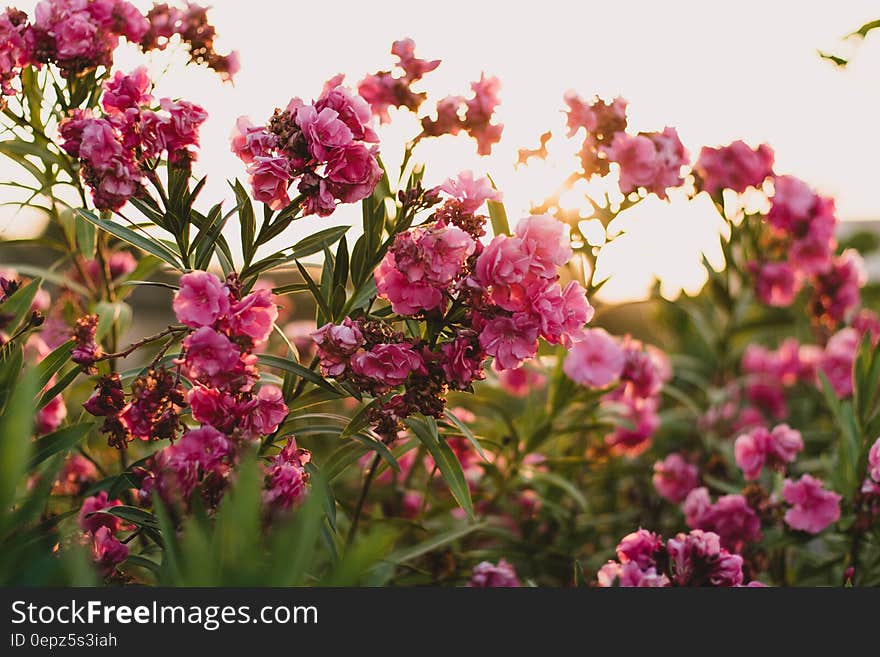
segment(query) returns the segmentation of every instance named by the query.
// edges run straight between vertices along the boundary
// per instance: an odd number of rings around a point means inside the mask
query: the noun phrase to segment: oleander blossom
[[[680,453],[671,453],[663,460],[654,463],[652,481],[657,493],[673,504],[678,504],[684,501],[689,493],[699,485],[699,471],[696,465],[689,463]]]
[[[880,483],[880,438],[878,438],[870,448],[868,456],[868,468],[867,472],[869,477],[877,483]]]
[[[793,529],[804,531],[813,534],[818,534],[840,518],[840,505],[841,495],[825,489],[821,480],[814,478],[810,474],[805,474],[797,481],[787,479],[783,482],[782,497],[791,507],[786,511],[784,519],[787,525]]]
[[[91,190],[94,203],[98,209],[118,210],[131,198],[142,192],[146,175],[153,175],[150,163],[155,159],[165,157],[173,167],[188,168],[196,157],[196,150],[199,145],[199,129],[207,117],[207,112],[199,106],[183,100],[160,99],[158,111],[150,108],[149,81],[143,68],[128,74],[117,73],[105,83],[102,99],[103,116],[84,110],[75,110],[59,124],[63,150],[80,161],[82,177]]]
[[[723,587],[737,587],[743,584],[743,560],[740,555],[729,551],[722,546],[718,534],[693,529],[689,534],[680,533],[664,543],[661,537],[645,530],[640,529],[621,540],[617,548],[618,561],[609,561],[597,573],[598,586],[603,587],[698,587],[702,586]]]
[[[627,194],[639,188],[652,192],[662,199],[667,198],[667,189],[680,186],[683,182],[680,169],[688,164],[689,156],[675,129],[667,126],[661,133],[643,133],[633,136],[621,131],[616,133],[610,145],[604,146],[603,150],[607,159],[618,164],[620,168],[619,188],[622,193]]]
[[[368,103],[373,114],[378,117],[382,125],[391,122],[389,107],[404,108],[415,113],[427,97],[426,93],[413,91],[411,86],[440,65],[440,60],[424,60],[415,56],[415,42],[411,39],[407,38],[393,42],[390,52],[397,57],[396,70],[383,70],[367,76],[358,83],[358,94]]]
[[[309,451],[297,447],[295,439],[291,436],[287,440],[284,446],[278,454],[265,468],[266,489],[263,494],[264,501],[270,509],[285,511],[290,509],[304,499],[307,493],[309,474],[305,467],[311,461],[311,455]]]
[[[499,103],[500,80],[493,76],[487,76],[483,72],[479,80],[471,83],[472,98],[467,98],[457,95],[447,96],[437,102],[434,114],[436,118],[426,116],[421,119],[422,131],[419,137],[436,137],[447,134],[454,135],[464,131],[477,142],[477,153],[484,156],[490,155],[494,145],[500,141],[504,125],[492,122]]]
[[[701,487],[692,490],[687,496],[682,506],[688,528],[713,532],[719,536],[722,543],[728,549],[739,551],[747,543],[761,540],[761,524],[759,516],[749,505],[745,497],[739,494],[730,494],[721,496],[712,504],[707,488]]]
[[[720,147],[703,147],[693,168],[699,179],[699,187],[714,196],[724,189],[730,189],[740,194],[750,187],[759,188],[767,178],[773,175],[774,152],[768,144],[762,144],[754,149],[741,140],[737,140],[726,146]]]
[[[231,150],[246,164],[253,197],[274,210],[280,210],[291,203],[289,188],[295,183],[303,213],[324,216],[334,213],[337,203],[354,203],[371,195],[382,174],[377,159],[377,147],[368,145],[379,141],[371,125],[371,112],[365,100],[340,84],[339,76],[328,82],[321,94],[311,105],[294,97],[284,109],[277,109],[265,126],[255,126],[244,116],[237,120],[231,140]]]
[[[791,428],[786,424],[779,424],[771,430],[761,427],[757,427],[739,436],[736,440],[734,448],[735,460],[747,480],[753,480],[757,478],[765,464],[778,469],[783,469],[785,465],[793,462],[804,447],[803,439],[798,431]]]
[[[28,44],[28,19],[25,13],[13,8],[8,8],[0,14],[0,109],[6,105],[4,97],[17,95],[18,91],[14,83],[20,75],[22,68],[28,65],[31,53]]]
[[[580,385],[593,388],[603,388],[617,381],[623,371],[625,357],[623,351],[618,342],[603,329],[597,328],[585,331],[580,341],[574,344],[566,357],[563,367],[567,376]]]
[[[514,567],[510,563],[502,559],[496,564],[486,561],[480,563],[474,567],[473,573],[468,587],[481,588],[504,587],[508,588],[521,586]]]

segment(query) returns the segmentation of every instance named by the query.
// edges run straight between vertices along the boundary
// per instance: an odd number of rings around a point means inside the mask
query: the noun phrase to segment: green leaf
[[[338,397],[343,395],[332,384],[315,372],[291,359],[269,354],[258,354],[258,360],[261,364],[286,371],[296,375],[304,379],[329,392],[334,392]]]
[[[87,210],[79,209],[76,211],[84,218],[115,237],[159,258],[178,271],[184,271],[179,254],[174,253],[160,242],[147,237],[119,224],[99,218]]]
[[[425,541],[417,544],[394,552],[387,556],[386,561],[395,564],[400,564],[405,563],[462,538],[476,531],[478,531],[487,527],[487,523],[479,523],[477,524],[471,524],[461,527],[436,535]]]
[[[114,516],[141,527],[148,527],[156,529],[160,527],[159,519],[154,515],[140,508],[123,505],[111,507],[95,512]]]
[[[456,501],[469,517],[473,519],[473,506],[468,486],[459,461],[446,442],[440,439],[436,425],[432,418],[428,418],[423,422],[413,417],[406,421],[406,425],[414,432],[433,458],[438,469]]]
[[[245,266],[249,266],[255,253],[256,246],[255,242],[256,224],[254,209],[249,196],[247,192],[238,179],[230,184],[235,194],[238,207],[238,214],[240,229],[241,243]]]
[[[375,400],[361,407],[357,412],[350,420],[341,433],[339,438],[346,438],[358,433],[370,426],[370,421],[368,417],[369,413],[380,403],[380,400]]]
[[[511,234],[506,210],[502,202],[489,200],[487,204],[494,235]],[[493,188],[498,189],[491,177],[488,178],[492,184]]]
[[[96,426],[91,422],[85,422],[63,428],[40,438],[34,442],[33,453],[26,468],[30,471],[42,462],[57,453],[68,450],[80,442],[83,437]]]
[[[40,399],[37,410],[41,409],[71,384],[78,376],[81,372],[79,367],[75,367],[62,376],[56,383],[56,384],[46,391]]]
[[[359,433],[351,436],[356,440],[368,448],[369,450],[374,451],[393,469],[397,472],[401,472],[400,466],[397,460],[385,444],[376,438],[370,437],[364,434]]]
[[[24,377],[14,389],[4,412],[0,419],[0,535],[5,528],[8,509],[13,505],[17,487],[27,470],[27,464],[32,448],[31,436],[33,431],[34,411],[33,399],[37,390],[37,376],[35,370],[25,371]]]
[[[444,414],[447,420],[459,430],[469,441],[472,444],[479,455],[484,461],[489,461],[480,444],[468,426],[462,421],[448,408],[444,409]]]
[[[75,345],[73,341],[68,340],[45,357],[36,367],[38,378],[37,386],[41,390],[48,384],[51,379],[64,365],[69,359],[71,353]]]
[[[82,218],[82,215],[76,215],[76,243],[82,255],[88,259],[94,259],[97,245],[96,236],[96,229],[94,224]]]

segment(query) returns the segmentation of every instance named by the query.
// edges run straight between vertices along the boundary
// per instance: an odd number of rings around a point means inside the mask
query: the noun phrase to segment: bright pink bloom
[[[722,547],[718,535],[712,532],[706,532],[696,529],[687,534],[681,533],[667,542],[667,551],[669,556],[673,582],[679,586],[696,586],[705,585],[731,587],[739,586],[743,580],[742,566],[743,560],[739,555],[730,553]]]
[[[486,561],[479,563],[474,569],[473,574],[468,586],[481,588],[500,587],[521,587],[515,570],[513,566],[502,558],[496,565]]]
[[[257,157],[265,157],[270,155],[271,151],[277,144],[276,136],[268,132],[264,126],[256,126],[246,117],[238,117],[231,136],[231,151],[244,162],[250,164]]]
[[[845,328],[832,335],[827,343],[818,368],[824,373],[838,397],[843,398],[852,394],[853,388],[853,368],[859,343],[860,337],[857,331],[851,328]]]
[[[537,390],[543,387],[546,381],[546,377],[528,366],[522,366],[518,368],[499,371],[497,375],[499,384],[504,391],[516,397],[523,397],[533,390]]]
[[[624,363],[624,353],[617,341],[603,329],[589,329],[584,332],[581,340],[571,348],[564,362],[563,368],[567,376],[578,384],[593,388],[603,388],[617,380],[623,371]]]
[[[291,177],[288,160],[283,157],[255,156],[248,171],[255,200],[268,204],[272,210],[279,210],[291,203],[287,190]]]
[[[814,478],[808,474],[804,474],[797,482],[787,479],[783,482],[782,495],[785,501],[793,506],[785,513],[785,521],[791,528],[817,534],[840,518],[840,505],[841,495],[824,489],[822,481]]]
[[[655,462],[653,467],[654,473],[652,480],[657,493],[673,504],[678,504],[685,500],[691,490],[697,487],[699,482],[699,472],[697,466],[687,462],[681,454],[671,453],[664,460]]]
[[[760,187],[766,178],[772,175],[774,156],[773,150],[765,143],[754,149],[738,139],[727,146],[717,148],[703,147],[694,168],[700,178],[702,188],[714,196],[719,190],[729,189],[742,194],[748,187]]]
[[[57,395],[38,411],[35,417],[35,432],[39,435],[50,433],[56,430],[67,416],[67,409],[62,395]]]
[[[786,232],[792,231],[796,224],[809,220],[810,215],[817,197],[806,183],[792,176],[785,175],[773,177],[774,194],[771,200],[772,204],[767,220],[775,227]]]
[[[748,433],[741,435],[736,439],[734,452],[737,465],[743,471],[744,477],[748,480],[756,480],[763,468],[766,459],[770,435],[767,429],[759,426]]]
[[[278,307],[273,301],[271,291],[266,289],[258,289],[233,304],[229,313],[229,321],[230,327],[234,334],[248,336],[256,345],[265,342],[268,338],[278,317]]]
[[[237,410],[242,422],[241,426],[245,433],[257,436],[265,436],[274,433],[287,416],[288,408],[285,403],[281,389],[274,385],[264,384],[259,389],[254,397]]]
[[[471,170],[460,172],[456,178],[449,178],[438,188],[459,201],[463,212],[475,212],[487,201],[502,201],[502,193],[494,188],[490,180],[484,177],[476,178]]]
[[[326,172],[327,178],[334,196],[344,203],[352,203],[362,200],[371,194],[382,176],[382,172],[376,159],[375,152],[360,143],[355,143],[343,148],[335,150],[328,161]]]
[[[473,381],[485,378],[483,367],[485,356],[480,350],[478,341],[472,332],[462,332],[453,340],[443,344],[441,348],[444,358],[441,363],[445,375],[451,386],[460,389],[466,389]]]
[[[127,558],[129,550],[127,545],[115,538],[107,527],[101,527],[94,533],[93,542],[93,556],[96,561],[104,572],[112,572],[118,564],[122,563]]]
[[[480,334],[479,341],[484,351],[495,358],[497,368],[501,370],[519,367],[524,361],[534,357],[537,352],[539,325],[532,317],[525,313],[517,313],[510,317],[498,316],[488,321]]]
[[[620,176],[619,185],[622,193],[627,194],[641,187],[655,194],[662,199],[666,199],[666,190],[671,187],[676,187],[682,185],[681,167],[688,163],[688,154],[674,128],[666,127],[662,133],[650,133],[633,136],[623,132],[617,132],[610,145],[603,149],[609,161],[616,162],[620,167]]]
[[[760,519],[742,495],[733,494],[721,496],[712,504],[706,487],[692,489],[682,507],[688,527],[717,533],[721,538],[722,543],[729,549],[739,550],[744,543],[761,540]]]
[[[84,500],[78,515],[79,526],[85,531],[96,532],[99,528],[104,527],[108,528],[110,532],[115,532],[120,528],[121,522],[120,518],[109,514],[96,512],[113,507],[123,505],[119,499],[109,500],[108,495],[106,491],[100,491],[96,496],[88,497]]]
[[[302,501],[307,493],[308,473],[304,467],[311,461],[311,455],[309,451],[297,447],[295,439],[291,435],[283,448],[266,469],[266,475],[268,487],[264,494],[264,502],[271,507],[283,510],[287,510]]]
[[[190,378],[198,380],[203,379],[210,380],[236,369],[241,357],[240,349],[224,335],[207,326],[203,326],[185,338],[183,344],[185,351],[185,362]]]
[[[568,345],[582,336],[584,326],[593,316],[594,310],[587,300],[586,292],[580,284],[575,281],[570,282],[564,291],[554,282],[550,283],[540,278],[527,292],[528,306],[539,320],[541,325],[541,335],[548,342],[552,344],[562,343]]]
[[[304,105],[297,110],[295,121],[302,131],[308,145],[309,151],[316,160],[327,160],[328,156],[336,149],[342,148],[352,143],[353,139],[353,134],[346,124],[339,117],[338,112],[328,107],[319,111],[310,105]]]
[[[226,315],[229,311],[229,290],[216,275],[203,271],[192,271],[180,277],[180,289],[175,293],[173,301],[173,309],[178,320],[188,326],[195,328],[206,326],[211,326],[220,318]]]
[[[391,388],[403,384],[409,377],[411,373],[426,374],[425,366],[421,355],[408,344],[398,343],[377,344],[368,351],[359,351],[351,360],[352,371],[357,375],[373,380]]]
[[[503,289],[521,282],[529,271],[532,259],[526,251],[523,241],[519,238],[506,235],[499,235],[494,238],[478,257],[474,271],[477,281],[485,287],[497,286]]]
[[[223,431],[230,430],[240,419],[236,413],[237,409],[235,400],[231,395],[216,388],[199,385],[195,385],[188,393],[187,397],[191,410],[193,418],[201,424],[208,424]]]
[[[394,254],[389,250],[374,272],[374,277],[379,295],[390,301],[393,311],[401,315],[414,315],[423,310],[432,310],[441,306],[443,302],[443,294],[439,288],[425,281],[411,282],[397,267]]]
[[[149,104],[152,98],[150,93],[151,83],[146,67],[139,67],[127,75],[121,71],[117,71],[112,78],[104,83],[101,101],[102,107],[108,114],[123,113],[127,110]]]
[[[549,215],[533,215],[522,220],[517,224],[515,233],[522,241],[524,250],[532,257],[531,268],[537,275],[547,278],[555,277],[557,273],[557,268],[568,262],[573,254],[570,244],[570,230],[568,225]]]
[[[364,343],[363,335],[358,324],[346,316],[341,325],[326,324],[311,334],[312,338],[317,345],[322,371],[329,376],[340,376],[347,368],[351,357]]]
[[[757,297],[766,305],[781,307],[787,307],[792,304],[800,288],[800,281],[791,265],[787,262],[768,262],[764,263],[750,263],[749,268],[755,278],[755,289]]]
[[[645,569],[655,564],[655,554],[662,548],[662,539],[656,534],[643,529],[640,529],[622,538],[616,549],[618,560],[622,563],[633,562],[638,564],[640,568]]]

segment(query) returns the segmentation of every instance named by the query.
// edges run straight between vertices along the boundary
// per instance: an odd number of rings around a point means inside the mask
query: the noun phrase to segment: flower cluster
[[[680,453],[669,453],[664,460],[655,462],[653,469],[653,484],[658,494],[673,504],[678,504],[684,501],[690,492],[699,485],[699,469],[695,464],[688,462]]]
[[[440,66],[440,60],[426,60],[415,57],[415,42],[409,38],[396,41],[392,44],[391,53],[398,58],[397,68],[402,72],[396,77],[392,71],[380,71],[365,77],[358,85],[358,94],[368,102],[373,113],[384,124],[390,122],[388,107],[405,108],[415,113],[428,95],[412,91],[411,85],[421,80],[423,76]]]
[[[179,35],[181,42],[185,44],[188,50],[191,63],[206,66],[219,74],[224,81],[231,81],[239,70],[240,66],[238,54],[235,50],[224,56],[216,52],[214,45],[217,30],[208,22],[207,9],[189,1],[184,9],[179,9],[164,3],[157,3],[146,14],[148,26],[140,39],[141,48],[146,52],[157,49],[163,50],[175,35]]]
[[[697,179],[697,187],[715,197],[722,189],[730,189],[740,194],[750,187],[760,188],[765,180],[773,174],[774,152],[768,144],[762,144],[754,149],[741,140],[737,140],[726,146],[720,147],[703,147],[694,166],[694,172]]]
[[[588,178],[594,175],[605,176],[609,171],[609,161],[607,157],[606,149],[612,142],[616,134],[623,132],[627,126],[627,119],[626,115],[627,101],[619,97],[609,103],[597,97],[588,102],[571,90],[565,94],[564,101],[568,107],[566,111],[567,137],[573,137],[582,127],[585,132],[582,146],[579,152],[583,175]]]
[[[314,335],[324,375],[352,382],[360,389],[378,396],[404,384],[407,393],[393,397],[383,408],[396,420],[417,410],[428,415],[442,414],[445,389],[466,390],[475,379],[483,378],[483,362],[490,355],[498,371],[516,368],[536,355],[539,336],[551,343],[569,344],[578,339],[593,313],[582,287],[575,282],[561,288],[557,271],[571,256],[567,226],[549,216],[531,216],[519,222],[514,235],[498,235],[485,247],[479,240],[485,218],[475,214],[485,200],[498,198],[486,181],[475,180],[469,173],[447,182],[439,189],[452,196],[425,223],[397,236],[374,274],[379,296],[389,301],[395,314],[410,317],[430,317],[444,324],[443,338],[428,345],[420,340],[406,339],[387,325],[346,318],[342,324],[322,326]],[[383,436],[396,436],[396,421],[383,422]]]
[[[734,450],[736,462],[743,472],[744,476],[747,480],[757,479],[765,464],[780,469],[784,469],[785,465],[793,462],[804,447],[803,441],[800,432],[791,428],[786,424],[780,424],[770,430],[762,426],[743,434],[736,439]]]
[[[713,503],[706,487],[700,487],[694,489],[689,493],[682,506],[687,526],[693,529],[700,529],[716,533],[725,547],[738,551],[747,543],[761,539],[761,519],[743,494],[729,494],[721,496]]]
[[[640,133],[634,136],[622,131],[616,133],[608,146],[602,146],[607,161],[619,164],[619,188],[624,195],[639,189],[644,189],[655,194],[662,199],[666,199],[666,189],[682,186],[683,180],[680,170],[690,162],[688,152],[680,140],[674,127],[666,127],[662,132]]]
[[[91,189],[94,202],[99,209],[118,210],[131,198],[141,192],[145,175],[153,175],[150,163],[165,154],[172,165],[187,168],[196,155],[193,149],[199,145],[199,128],[207,117],[206,111],[197,105],[181,100],[161,99],[159,112],[149,108],[151,83],[145,69],[140,67],[128,75],[118,72],[105,83],[102,99],[103,116],[96,116],[87,111],[75,110],[60,126],[64,150],[80,161],[82,176]]]
[[[803,474],[799,480],[795,481],[788,479],[784,481],[782,489],[782,498],[792,507],[785,512],[785,522],[793,529],[804,531],[813,534],[818,534],[840,518],[840,505],[841,495],[825,489],[821,480],[815,478],[808,474]]]
[[[638,455],[650,446],[650,438],[659,426],[658,408],[663,385],[671,376],[668,360],[660,351],[628,336],[618,341],[602,329],[592,329],[585,332],[570,350],[563,364],[563,368],[568,377],[577,383],[592,388],[603,388],[616,383],[615,387],[602,396],[602,404],[616,409],[630,426],[617,426],[613,432],[606,437],[606,443],[616,451],[631,455]]]
[[[119,564],[123,562],[128,556],[128,546],[117,539],[115,535],[122,527],[122,522],[119,517],[103,512],[110,508],[122,505],[119,499],[110,500],[106,491],[100,491],[96,496],[85,498],[78,515],[78,520],[80,528],[91,535],[93,556],[101,571],[106,575],[111,574]]]
[[[3,96],[12,96],[18,93],[12,83],[20,75],[21,69],[29,63],[29,51],[27,43],[27,15],[16,9],[8,8],[0,14],[0,109],[4,106]]]
[[[598,572],[598,584],[602,587],[620,586],[625,587],[735,587],[743,585],[743,558],[722,547],[718,534],[693,529],[689,534],[681,533],[664,543],[662,537],[643,529],[639,529],[623,538],[617,547],[617,561],[610,561]]]
[[[376,148],[368,145],[378,140],[371,126],[371,112],[366,102],[340,84],[341,75],[327,82],[321,96],[310,105],[298,98],[293,98],[284,109],[277,109],[266,126],[255,126],[245,117],[239,118],[234,129],[231,144],[232,150],[246,165],[254,198],[277,210],[290,204],[288,189],[292,182],[297,182],[297,189],[305,214],[330,215],[338,203],[354,203],[370,195],[381,177]]]
[[[207,272],[195,271],[183,275],[173,302],[173,309],[178,320],[193,331],[184,338],[181,358],[175,362],[193,385],[186,398],[199,428],[186,430],[178,442],[158,452],[154,458],[153,471],[146,475],[141,487],[141,496],[147,496],[156,485],[164,498],[176,492],[186,501],[200,482],[207,501],[216,501],[223,488],[240,443],[274,433],[286,417],[288,410],[279,387],[265,384],[254,390],[258,377],[254,351],[268,339],[278,315],[278,311],[268,290],[262,289],[243,295],[237,278],[233,273],[224,281]],[[305,463],[308,459],[294,447],[279,456],[279,477],[289,488],[290,476],[282,466],[284,461]],[[281,505],[288,504],[291,494],[278,494]]]
[[[118,46],[120,37],[124,37],[130,42],[138,44],[148,30],[149,24],[145,16],[134,6],[124,0],[41,0],[36,7],[34,20],[28,35],[32,61],[37,64],[52,63],[58,67],[63,77],[72,78],[99,66],[110,68],[113,60],[113,52]]]
[[[447,96],[436,102],[435,119],[428,116],[421,119],[423,137],[435,137],[448,134],[456,135],[463,130],[477,142],[477,150],[480,155],[490,155],[493,145],[500,141],[504,125],[492,122],[493,116],[499,103],[500,82],[498,78],[481,74],[480,80],[471,83],[473,97],[467,98],[460,96]]]

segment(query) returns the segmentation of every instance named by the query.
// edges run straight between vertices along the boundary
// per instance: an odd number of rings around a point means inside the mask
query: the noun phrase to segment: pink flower
[[[546,381],[546,377],[531,368],[524,366],[517,368],[504,370],[497,373],[499,384],[504,391],[515,397],[523,397],[533,390],[541,389]]]
[[[755,278],[755,287],[758,298],[767,305],[779,307],[786,307],[792,304],[800,288],[800,282],[795,271],[788,262],[768,262],[764,263],[750,263],[749,268]]]
[[[271,291],[266,289],[259,289],[249,294],[233,304],[229,313],[229,322],[231,330],[238,335],[247,335],[256,345],[265,342],[268,338],[278,317],[278,308],[273,301]]]
[[[770,434],[768,454],[779,464],[794,462],[798,453],[804,449],[804,443],[800,432],[790,427],[786,424],[780,424],[773,428]]]
[[[730,553],[720,545],[719,536],[712,532],[706,532],[696,529],[687,534],[681,533],[667,542],[667,551],[669,555],[672,580],[677,586],[696,586],[705,585],[727,587],[739,586],[743,580],[742,566],[743,560],[739,555]]]
[[[485,352],[495,358],[496,366],[499,370],[510,369],[518,367],[526,360],[534,357],[537,352],[539,325],[532,317],[525,313],[517,313],[510,317],[499,316],[487,321],[479,337],[479,342]]]
[[[483,363],[485,356],[479,348],[479,342],[474,332],[461,332],[455,339],[442,345],[441,349],[444,357],[441,364],[448,382],[453,387],[460,389],[466,389],[473,381],[485,378],[483,370]]]
[[[227,287],[214,275],[204,271],[192,271],[180,277],[180,289],[175,293],[173,301],[173,309],[178,320],[188,326],[195,328],[206,326],[211,326],[221,317],[226,315],[229,311],[229,292]]]
[[[497,587],[521,587],[515,570],[513,566],[502,558],[496,565],[486,561],[479,563],[474,569],[472,577],[468,585],[470,587],[484,588]]]
[[[584,326],[593,316],[594,310],[587,300],[586,292],[578,282],[572,280],[563,291],[556,282],[550,283],[542,280],[532,286],[527,293],[529,306],[534,314],[540,319],[542,337],[552,344],[561,343],[567,345],[582,336]]]
[[[248,170],[253,194],[255,199],[268,205],[274,210],[280,210],[291,202],[286,189],[291,179],[288,160],[283,157],[255,156]]]
[[[644,569],[634,562],[621,563],[610,561],[601,568],[597,574],[598,586],[603,587],[613,587],[616,583],[621,587],[666,587],[671,586],[668,577],[664,574],[659,574],[654,565]]]
[[[201,424],[208,424],[222,431],[231,431],[233,427],[240,419],[236,413],[237,412],[235,399],[231,395],[216,388],[199,385],[195,385],[188,393],[187,397],[191,410],[193,418]]]
[[[250,164],[257,157],[263,157],[270,156],[271,150],[276,146],[277,140],[276,136],[268,132],[264,126],[256,126],[246,117],[239,117],[234,127],[231,138],[231,151],[244,162]]]
[[[341,325],[325,324],[310,335],[318,347],[318,353],[323,373],[329,376],[338,376],[346,370],[351,357],[364,343],[363,335],[357,323],[346,317]]]
[[[245,433],[257,436],[263,436],[273,434],[288,415],[288,408],[284,402],[281,389],[273,385],[265,384],[260,387],[255,397],[237,410],[242,421],[241,426]]]
[[[783,482],[782,495],[785,501],[793,506],[785,514],[785,521],[791,528],[817,534],[840,518],[840,505],[841,495],[824,489],[822,481],[814,478],[808,474],[804,474],[797,482],[787,479]]]
[[[414,282],[423,280],[437,286],[444,286],[451,282],[460,272],[468,257],[474,253],[476,244],[471,236],[459,227],[451,226],[436,226],[432,229],[416,230],[398,235],[393,248],[396,266],[405,273],[409,281]]]
[[[438,188],[459,201],[463,212],[476,212],[488,200],[500,202],[502,198],[501,192],[493,188],[491,181],[487,177],[475,178],[472,171],[467,170],[460,173],[454,178],[449,178]]]
[[[160,101],[162,109],[169,113],[170,120],[161,124],[161,130],[166,149],[172,154],[176,151],[199,145],[199,129],[201,125],[207,118],[208,114],[203,108],[193,103],[181,100],[175,101],[165,98]]]
[[[441,306],[443,302],[443,295],[440,289],[425,281],[412,282],[397,268],[394,253],[389,250],[374,272],[374,277],[379,295],[390,301],[393,311],[401,315],[414,315],[423,310],[432,310]]]
[[[563,364],[563,368],[567,376],[577,383],[581,385],[593,388],[603,388],[617,380],[623,371],[624,363],[624,354],[617,341],[603,329],[589,329],[584,332],[581,340],[571,348]]]
[[[362,200],[371,194],[381,177],[382,173],[377,161],[374,151],[359,143],[355,143],[343,148],[334,150],[327,165],[326,174],[334,195],[341,201],[345,203],[352,203]]]
[[[207,326],[203,326],[185,338],[183,344],[185,351],[185,361],[190,378],[198,380],[203,379],[211,380],[237,369],[241,356],[240,349],[224,335]]]
[[[107,527],[101,527],[94,533],[93,544],[93,556],[96,561],[104,572],[112,572],[118,564],[122,563],[127,558],[129,550],[127,545],[115,538]]]
[[[152,83],[145,67],[139,67],[127,75],[121,71],[117,71],[112,78],[104,83],[101,101],[102,106],[108,114],[123,113],[130,108],[137,108],[143,105],[148,105],[152,98],[149,92]]]
[[[702,487],[691,490],[682,507],[688,527],[713,532],[719,535],[723,544],[730,549],[740,549],[744,543],[761,540],[760,519],[742,495],[735,494],[720,496],[715,503],[711,503],[707,488]]]
[[[640,529],[622,538],[616,549],[618,558],[621,563],[635,562],[640,568],[645,569],[655,565],[655,554],[662,548],[662,539],[656,534],[643,529]]]
[[[267,488],[264,494],[264,502],[271,507],[283,510],[288,510],[304,499],[307,492],[307,486],[309,475],[305,468],[312,458],[309,451],[297,447],[295,439],[291,436],[285,445],[266,470]]]
[[[84,500],[78,515],[78,522],[80,527],[85,531],[97,532],[99,528],[105,527],[111,532],[115,532],[121,527],[121,522],[120,518],[109,514],[96,512],[113,507],[123,505],[119,499],[109,500],[108,495],[106,491],[100,491],[96,496],[88,497]]]
[[[407,344],[390,343],[392,344],[377,344],[368,351],[360,351],[351,359],[351,368],[354,373],[380,383],[390,388],[403,384],[409,377],[411,373],[425,374],[426,372],[422,356]]]
[[[655,488],[659,494],[671,503],[678,504],[685,500],[689,493],[699,485],[699,472],[696,466],[686,461],[681,454],[671,453],[664,460],[655,462],[653,467],[654,473],[652,480]]]
[[[844,328],[831,336],[827,343],[819,364],[819,368],[827,378],[838,397],[843,398],[852,394],[853,388],[853,367],[860,338],[857,331],[851,328]]]
[[[392,44],[391,53],[398,57],[399,61],[398,65],[404,70],[407,80],[416,81],[422,78],[425,74],[434,70],[441,64],[440,60],[426,60],[417,58],[414,53],[415,43],[410,37],[405,39],[397,40]]]
[[[775,176],[773,180],[774,191],[771,208],[768,214],[768,221],[779,230],[790,231],[794,228],[795,224],[808,220],[817,197],[807,184],[791,175]]]
[[[880,438],[878,438],[869,450],[868,459],[868,474],[871,479],[880,484]]]
[[[353,139],[353,133],[344,122],[340,120],[338,112],[328,107],[318,111],[314,106],[304,105],[297,110],[295,121],[302,131],[308,143],[309,151],[315,159],[325,161],[331,153],[352,143]]]
[[[103,119],[94,119],[89,121],[82,127],[81,140],[78,153],[80,158],[88,162],[90,166],[99,169],[106,169],[114,166],[114,161],[122,156],[122,147],[118,140],[111,124]]]
[[[315,108],[320,112],[327,108],[334,110],[338,114],[338,118],[348,127],[352,134],[354,139],[374,143],[379,140],[371,125],[372,115],[369,105],[362,97],[357,95],[341,84],[342,78],[337,80],[331,79],[327,84],[325,89],[315,103]]]
[[[92,20],[86,12],[77,11],[69,13],[66,19],[53,26],[53,31],[56,42],[56,51],[59,58],[64,59],[86,58],[91,53],[98,31],[98,27]]]
[[[547,278],[555,277],[557,273],[557,268],[568,262],[573,254],[570,244],[569,226],[549,215],[533,215],[520,221],[516,227],[515,234],[521,239],[525,252],[531,256],[532,260],[530,267],[537,275]]]
[[[617,405],[621,417],[626,423],[617,425],[611,433],[605,436],[605,442],[617,453],[634,457],[645,451],[650,445],[650,438],[660,426],[660,419],[657,413],[658,401],[656,397],[640,398],[627,394],[619,398],[607,401]],[[614,391],[605,395],[614,395]]]
[[[700,178],[702,188],[714,197],[720,189],[730,189],[741,194],[749,187],[760,187],[766,178],[772,175],[774,156],[773,150],[765,143],[753,149],[738,139],[727,146],[717,148],[703,147],[694,168]]]
[[[98,479],[98,471],[93,463],[79,454],[72,454],[65,462],[55,481],[52,491],[54,495],[76,495],[81,492],[84,486]]]
[[[35,432],[39,435],[50,433],[56,430],[67,416],[67,409],[62,395],[57,395],[38,411],[35,418]]]
[[[758,427],[747,433],[740,436],[736,439],[734,452],[737,465],[743,471],[744,477],[748,480],[757,479],[764,465],[766,459],[770,437],[768,430],[763,427]]]
[[[848,249],[831,261],[830,268],[816,277],[811,313],[828,326],[835,327],[851,313],[860,304],[860,289],[867,283],[867,275],[863,259],[855,249]]]
[[[622,193],[627,194],[641,187],[665,200],[667,188],[680,186],[683,182],[679,171],[688,161],[688,154],[681,142],[674,128],[666,127],[662,133],[650,133],[633,136],[621,131],[615,134],[610,146],[604,147],[607,159],[620,165],[620,175],[619,186]]]
[[[485,287],[497,286],[503,289],[521,282],[528,272],[531,265],[532,259],[526,251],[523,241],[519,238],[506,235],[499,235],[494,238],[478,257],[474,271],[477,281]]]

